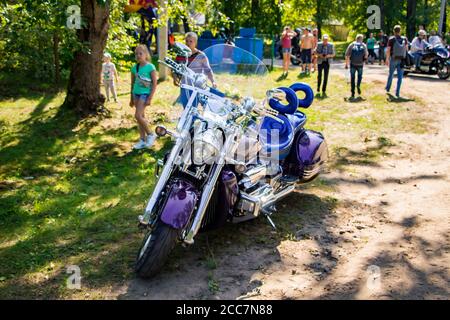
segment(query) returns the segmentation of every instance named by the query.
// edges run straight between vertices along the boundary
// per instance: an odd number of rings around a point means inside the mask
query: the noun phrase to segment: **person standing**
[[[205,74],[210,81],[213,88],[217,88],[213,71],[211,68],[208,58],[205,53],[201,51],[197,48],[198,44],[198,35],[194,32],[188,32],[185,36],[185,42],[186,46],[188,46],[192,53],[189,57],[185,57],[180,55],[176,56],[175,61],[181,64],[187,64],[190,69],[196,73],[201,74]],[[185,109],[189,101],[191,94],[191,90],[182,88],[178,100],[182,104]],[[174,78],[174,85],[179,86],[181,82],[186,81],[186,79],[179,78],[179,77],[173,74],[172,75]]]
[[[315,52],[317,57],[318,69],[318,78],[317,91],[319,94],[322,85],[322,96],[326,98],[326,92],[328,80],[331,59],[335,56],[334,44],[330,43],[328,35],[324,34],[322,38],[322,42],[318,42]],[[322,82],[322,72],[323,74],[323,85]]]
[[[151,148],[156,140],[156,136],[149,130],[148,122],[145,117],[145,111],[148,106],[151,106],[152,101],[157,88],[157,76],[156,67],[151,62],[151,55],[146,45],[140,44],[135,51],[137,63],[131,68],[131,90],[130,107],[135,107],[135,117],[138,125],[140,136],[140,140],[134,147],[135,151],[146,148]]]
[[[107,102],[111,101],[110,100],[110,91],[112,94],[115,102],[117,103],[117,99],[116,84],[119,80],[119,78],[117,70],[115,64],[111,62],[112,57],[110,53],[105,53],[104,56],[104,63],[102,64],[102,68],[103,82],[106,92]]]
[[[306,28],[303,30],[303,34],[301,38],[301,46],[302,68],[302,74],[308,74],[311,69],[312,59],[312,51],[314,47],[314,37],[311,32],[309,28]]]
[[[281,39],[282,48],[283,60],[283,77],[287,77],[291,59],[292,39],[293,38],[297,35],[296,32],[292,31],[290,27],[286,26],[282,34]]]
[[[349,69],[349,64],[350,62],[351,84],[351,98],[354,99],[355,97],[355,87],[357,88],[359,96],[361,93],[361,86],[363,74],[363,70],[364,64],[368,57],[368,53],[367,46],[363,42],[363,38],[364,38],[362,34],[358,34],[355,42],[351,43],[347,48],[345,56],[346,56],[345,69]],[[356,79],[356,73],[358,73],[357,83],[355,85]]]
[[[381,29],[379,36],[378,44],[379,46],[379,65],[382,65],[382,63],[385,63],[385,53],[388,42],[388,36],[384,34],[384,33]]]
[[[386,86],[386,92],[389,93],[392,83],[394,72],[397,71],[397,80],[396,97],[400,99],[400,91],[402,83],[404,71],[403,70],[403,62],[406,56],[408,49],[408,42],[407,38],[401,35],[401,28],[398,24],[394,28],[394,35],[389,39],[388,44],[386,55],[386,64],[389,68],[389,74]]]
[[[313,48],[315,49],[319,43],[318,30],[316,27],[315,29],[313,29],[312,33],[314,37],[314,41]],[[314,73],[317,69],[318,71],[318,59],[316,55],[314,54],[313,53],[312,60],[313,67],[312,72]]]
[[[369,61],[372,65],[374,60],[376,60],[375,49],[375,45],[376,41],[373,35],[373,33],[370,33],[369,37],[366,42],[367,47],[369,55],[368,63]]]

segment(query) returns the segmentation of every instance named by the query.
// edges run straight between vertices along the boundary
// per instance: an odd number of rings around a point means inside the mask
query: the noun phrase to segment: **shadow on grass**
[[[387,100],[390,102],[396,103],[413,102],[415,101],[415,99],[411,99],[402,97],[397,97],[389,93],[386,95],[388,96]]]
[[[150,196],[153,183],[154,158],[163,156],[171,144],[170,140],[164,140],[162,148],[157,151],[147,151],[131,152],[120,144],[112,143],[103,143],[91,148],[89,154],[81,156],[72,163],[63,177],[70,185],[70,189],[61,193],[52,185],[48,186],[46,181],[35,182],[30,188],[43,191],[42,203],[36,200],[32,214],[17,205],[27,203],[27,195],[31,190],[15,193],[1,200],[5,208],[0,225],[2,237],[15,236],[25,227],[32,229],[28,235],[4,247],[0,247],[0,274],[8,279],[2,285],[0,298],[39,298],[40,288],[27,280],[29,274],[44,272],[51,262],[69,262],[80,266],[87,286],[98,286],[114,284],[128,276],[132,269],[136,251],[141,240],[137,227],[137,216],[142,213],[144,201]],[[45,298],[57,298],[65,294],[65,270],[57,270],[57,276],[50,283],[52,288],[45,288]],[[103,135],[115,135],[135,128],[104,131]],[[90,201],[94,201],[96,208],[85,206]],[[89,134],[85,133],[79,137],[83,140]]]
[[[370,146],[362,150],[352,150],[346,147],[335,148],[331,158],[330,168],[334,169],[343,170],[346,166],[357,165],[379,167],[378,161],[380,156],[386,156],[390,155],[388,149],[394,145],[389,139],[383,137],[379,137],[376,142],[376,145]]]
[[[12,73],[0,72],[0,102],[7,100],[15,100],[23,98],[28,99],[32,99],[34,100],[46,95],[54,95],[65,89],[66,84],[64,82],[57,86],[53,83],[48,83],[34,79],[32,79],[22,74]]]
[[[355,98],[353,97],[346,97],[345,96],[344,101],[352,103],[357,103],[366,101],[366,99],[360,96],[359,96]]]
[[[192,247],[184,248],[178,245],[173,252],[161,273],[150,279],[133,279],[125,292],[118,299],[210,299],[217,295],[224,299],[234,299],[250,291],[257,290],[263,283],[252,279],[255,273],[267,271],[281,262],[281,258],[277,248],[283,240],[299,241],[305,237],[302,230],[306,224],[322,225],[325,219],[333,219],[331,214],[336,206],[336,200],[331,198],[320,198],[315,195],[304,193],[293,193],[278,204],[279,212],[272,217],[277,227],[276,233],[263,216],[255,220],[239,224],[228,224],[221,229],[200,233],[195,239],[195,243]],[[333,241],[329,238],[323,237],[319,240],[328,244]]]

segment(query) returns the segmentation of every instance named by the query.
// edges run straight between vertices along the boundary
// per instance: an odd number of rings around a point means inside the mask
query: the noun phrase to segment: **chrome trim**
[[[224,160],[227,154],[234,153],[237,146],[236,138],[240,133],[237,127],[230,127],[227,136],[226,140],[219,159],[217,163],[213,167],[212,172],[208,181],[203,189],[202,196],[193,222],[191,227],[184,240],[185,243],[190,244],[194,244],[194,239],[193,239],[198,232],[200,228],[210,200],[212,196],[216,183],[225,164]]]
[[[205,186],[202,193],[202,197],[196,214],[192,225],[184,240],[185,243],[190,244],[194,244],[194,236],[198,233],[208,205],[211,198],[217,181],[224,165],[215,165],[214,173],[211,177],[208,182]]]
[[[155,206],[160,195],[172,173],[175,167],[176,160],[184,146],[184,145],[189,134],[189,129],[191,125],[194,115],[196,111],[195,108],[190,107],[185,109],[182,115],[182,121],[179,122],[180,133],[176,139],[176,142],[165,165],[160,177],[156,185],[148,202],[145,210],[144,215],[139,217],[139,223],[143,225],[148,225],[150,221],[151,214]],[[189,102],[191,106],[195,98],[196,94],[193,94],[190,99]]]
[[[265,178],[267,174],[267,170],[266,165],[260,165],[247,170],[243,175],[243,179],[238,183],[246,189],[248,189],[256,185],[261,179]]]
[[[250,194],[245,193],[241,191],[241,200],[239,201],[245,200],[254,203],[254,208],[253,212],[249,212],[243,216],[233,218],[233,223],[237,223],[249,220],[258,217],[262,213],[268,212],[273,205],[278,201],[288,195],[295,190],[295,183],[286,186],[281,190],[274,194],[273,192],[274,190],[270,185],[266,185],[257,190]]]

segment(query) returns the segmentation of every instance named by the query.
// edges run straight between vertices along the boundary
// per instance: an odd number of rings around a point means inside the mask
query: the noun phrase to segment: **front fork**
[[[237,137],[238,135],[237,130],[233,130],[227,139],[220,156],[216,164],[214,164],[214,168],[212,173],[209,178],[208,181],[203,190],[199,205],[193,222],[189,230],[184,237],[184,242],[187,244],[193,244],[195,235],[197,234],[200,229],[202,222],[213,193],[216,186],[216,183],[224,167],[228,157],[226,156],[234,154],[238,146]]]
[[[189,134],[189,129],[191,125],[193,117],[191,110],[193,102],[196,96],[194,93],[190,98],[187,107],[182,115],[180,123],[182,124],[180,129],[181,134],[176,137],[176,142],[165,165],[160,177],[159,178],[154,190],[149,200],[146,208],[144,214],[138,217],[139,223],[140,225],[145,227],[149,225],[151,217],[151,215],[159,197],[166,184],[173,172],[175,165],[175,161],[179,155],[181,151],[184,146],[185,139],[187,139]]]

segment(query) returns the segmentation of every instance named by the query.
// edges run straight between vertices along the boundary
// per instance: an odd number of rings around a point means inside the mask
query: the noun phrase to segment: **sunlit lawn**
[[[171,146],[168,140],[158,141],[155,150],[136,152],[131,150],[138,137],[132,109],[128,105],[129,75],[122,75],[119,90],[119,104],[107,104],[112,114],[107,118],[90,118],[79,122],[73,113],[59,108],[64,99],[64,94],[20,93],[16,99],[0,99],[0,298],[70,298],[77,297],[102,298],[109,289],[134,276],[132,270],[135,254],[142,236],[137,229],[137,216],[142,213],[146,201],[151,193],[154,180],[154,163]],[[389,134],[398,131],[421,131],[425,127],[416,117],[421,101],[403,104],[387,103],[380,84],[364,85],[363,90],[367,100],[359,103],[348,103],[343,100],[350,92],[345,80],[334,76],[330,79],[329,98],[317,101],[305,112],[309,117],[308,127],[322,131],[329,140],[332,164],[338,165],[335,155],[345,153],[351,144],[367,141],[389,141]],[[179,92],[169,80],[160,85],[153,104],[147,112],[152,122],[173,122],[181,112],[181,107],[174,104]],[[299,80],[293,71],[287,80],[275,82],[282,72],[276,71],[252,84],[251,91],[255,96],[262,97],[266,90],[276,86],[288,86],[298,80],[315,85],[315,76]],[[74,292],[66,289],[67,265],[79,265],[83,273],[83,290]],[[239,91],[239,83],[230,78],[228,83]],[[373,158],[379,154],[374,150]]]

